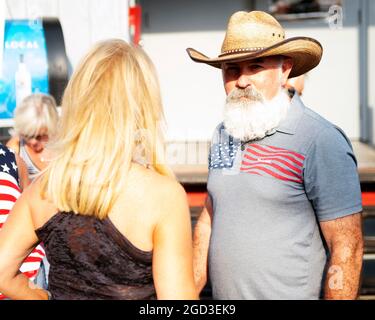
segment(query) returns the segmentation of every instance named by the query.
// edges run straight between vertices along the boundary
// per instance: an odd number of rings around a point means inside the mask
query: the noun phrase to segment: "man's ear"
[[[282,65],[282,85],[284,88],[286,84],[290,73],[292,69],[293,65],[293,60],[290,58],[286,57],[283,62]]]

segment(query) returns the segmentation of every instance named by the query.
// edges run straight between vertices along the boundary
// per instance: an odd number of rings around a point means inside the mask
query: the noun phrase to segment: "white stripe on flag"
[[[37,270],[40,268],[40,262],[26,262],[21,265],[20,271],[23,272],[28,272],[32,271]]]
[[[0,200],[0,208],[3,210],[11,210],[13,207],[15,202],[12,201]]]
[[[18,183],[16,179],[11,175],[7,173],[3,172],[0,172],[0,180],[7,180],[15,184],[16,185],[18,185]]]
[[[12,195],[13,196],[17,199],[20,195],[20,192],[12,187],[8,186],[0,185],[0,194]]]
[[[29,257],[42,258],[40,259],[44,258],[44,255],[43,255],[38,252],[34,251],[29,255]],[[44,249],[40,248],[37,249],[40,250],[42,252],[44,252]]]
[[[8,214],[4,215],[0,215],[0,224],[4,224],[8,217]]]

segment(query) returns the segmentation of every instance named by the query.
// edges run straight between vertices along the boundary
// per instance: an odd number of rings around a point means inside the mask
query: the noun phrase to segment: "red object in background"
[[[363,206],[375,206],[375,192],[362,192],[362,200]]]
[[[140,4],[135,6],[129,8],[129,30],[131,41],[135,44],[139,44],[139,42],[141,38],[141,22],[142,12]]]
[[[187,192],[188,202],[190,207],[203,207],[205,203],[206,195],[207,197],[207,192]]]

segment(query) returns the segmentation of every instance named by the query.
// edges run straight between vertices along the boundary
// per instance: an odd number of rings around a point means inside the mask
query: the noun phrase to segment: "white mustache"
[[[251,101],[264,103],[264,99],[262,95],[262,94],[252,87],[247,87],[244,89],[234,88],[228,95],[226,99],[227,104],[228,103],[239,102],[240,100],[244,98]]]

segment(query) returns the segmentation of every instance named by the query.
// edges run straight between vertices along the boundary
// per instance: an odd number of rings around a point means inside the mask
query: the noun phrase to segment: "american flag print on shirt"
[[[246,148],[242,157],[241,172],[271,177],[281,180],[301,184],[303,183],[303,165],[305,158],[304,156],[296,152],[272,146],[255,144],[249,144]]]
[[[8,149],[0,146],[0,230],[6,221],[10,212],[21,193],[18,183],[15,177],[17,168],[15,160],[10,162],[11,156]],[[42,260],[45,255],[44,249],[39,244],[24,261],[24,262],[21,266],[20,271],[28,277],[32,281],[34,280],[39,270]],[[0,300],[7,298],[0,293]]]
[[[209,170],[218,169],[229,169],[233,167],[234,161],[240,148],[240,142],[236,141],[230,136],[227,140],[222,142],[213,144],[210,151],[209,162]]]

